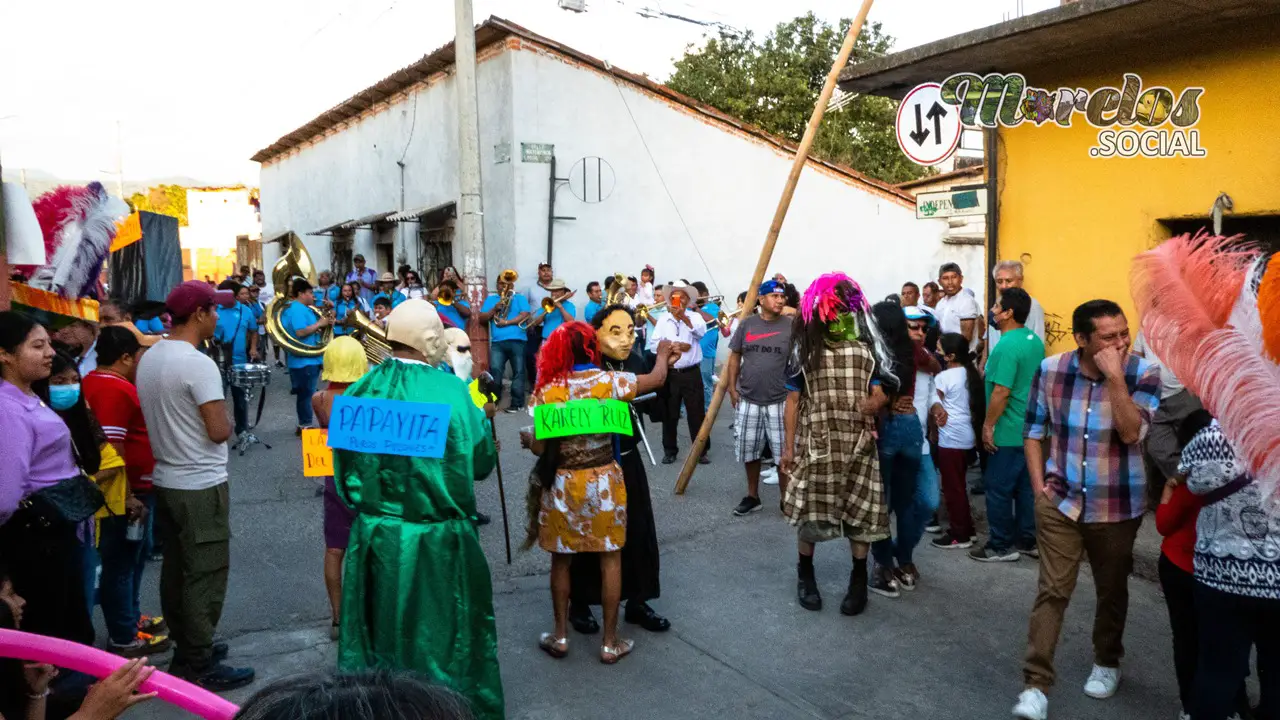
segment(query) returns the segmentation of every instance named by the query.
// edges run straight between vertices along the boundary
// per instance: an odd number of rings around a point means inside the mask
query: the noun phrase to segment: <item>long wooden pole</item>
[[[770,227],[751,281],[740,318],[745,318],[753,312],[757,298],[757,291],[766,271],[796,188],[801,172],[804,168],[812,145],[841,72],[847,64],[874,0],[863,0],[860,10],[851,25],[815,105],[813,113],[807,125]],[[722,372],[704,421],[682,468],[675,491],[678,496],[684,494],[708,440],[715,420],[727,390],[726,381],[728,374]]]

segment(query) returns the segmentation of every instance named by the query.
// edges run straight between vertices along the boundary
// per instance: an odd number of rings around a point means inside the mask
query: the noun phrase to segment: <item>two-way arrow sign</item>
[[[941,119],[947,115],[947,111],[942,105],[935,101],[924,117],[933,121],[934,127],[933,131],[934,145],[942,144]],[[928,129],[924,128],[922,116],[922,105],[916,104],[914,109],[916,124],[916,129],[908,135],[917,146],[922,146],[931,133]]]

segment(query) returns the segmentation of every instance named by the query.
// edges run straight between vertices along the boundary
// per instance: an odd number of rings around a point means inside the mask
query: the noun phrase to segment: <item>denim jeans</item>
[[[313,421],[312,397],[316,390],[322,367],[321,365],[308,365],[300,368],[289,368],[289,373],[293,390],[295,395],[297,420],[298,426],[310,426]]]
[[[129,519],[122,515],[102,519],[100,527],[99,552],[101,556],[102,572],[99,585],[99,597],[108,634],[113,644],[122,645],[132,642],[136,636],[139,617],[135,599],[138,577],[141,573],[140,562],[144,541],[128,541],[126,535]]]
[[[239,387],[231,387],[231,391],[233,406],[233,413],[235,425],[235,434],[238,436],[248,430],[248,389]],[[308,404],[310,404],[310,395],[308,395]]]
[[[79,549],[84,583],[86,604],[89,616],[93,617],[93,608],[97,603],[97,587],[99,563],[99,555],[94,543],[94,538],[92,530],[92,520],[89,520],[85,538],[81,541]]]
[[[885,568],[900,567],[913,562],[913,551],[923,534],[923,526],[932,511],[921,516],[919,509],[923,504],[917,502],[920,483],[920,472],[922,461],[923,431],[917,414],[892,414],[881,426],[879,442],[880,470],[890,511],[896,517],[897,541],[886,539],[872,543],[872,552],[877,565]],[[933,505],[937,505],[937,490],[934,482]]]
[[[1006,551],[1016,544],[1030,545],[1036,541],[1035,503],[1024,448],[1019,447],[1000,447],[990,456],[984,478],[985,498],[989,528],[989,537],[987,545],[991,550]]]
[[[914,517],[920,521],[914,529],[918,534],[913,533],[912,537],[907,538],[910,542],[912,548],[918,545],[925,533],[924,529],[928,521],[938,509],[941,501],[941,487],[939,474],[933,463],[931,458],[922,455],[918,472],[916,493],[914,497]]]
[[[506,371],[506,365],[510,363],[512,374],[510,386],[511,399],[509,407],[513,409],[520,409],[524,403],[525,355],[526,342],[519,340],[505,340],[491,343],[490,348],[490,372],[500,385]],[[499,401],[501,398],[501,390],[499,390]]]
[[[702,357],[700,369],[703,383],[704,405],[704,410],[709,409],[715,386],[713,378],[715,363],[715,355]]]

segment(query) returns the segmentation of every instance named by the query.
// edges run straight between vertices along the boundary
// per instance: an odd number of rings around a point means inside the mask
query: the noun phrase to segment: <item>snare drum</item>
[[[230,370],[229,383],[234,387],[252,389],[268,386],[270,377],[269,367],[265,364],[248,363],[233,365]]]

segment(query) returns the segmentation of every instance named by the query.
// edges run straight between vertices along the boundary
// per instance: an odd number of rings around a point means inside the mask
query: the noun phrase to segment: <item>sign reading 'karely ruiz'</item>
[[[1121,87],[1102,87],[1091,91],[1081,88],[1060,88],[1054,91],[1029,86],[1021,74],[993,74],[958,73],[947,78],[940,86],[941,102],[958,109],[962,125],[970,127],[1015,127],[1028,120],[1038,126],[1051,121],[1062,127],[1070,127],[1079,114],[1090,125],[1100,129],[1097,145],[1089,149],[1090,157],[1206,157],[1196,125],[1200,117],[1199,99],[1206,90],[1202,87],[1187,87],[1177,94],[1163,86],[1144,87],[1140,75],[1125,73]],[[1155,129],[1167,124],[1173,128]]]

